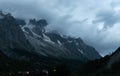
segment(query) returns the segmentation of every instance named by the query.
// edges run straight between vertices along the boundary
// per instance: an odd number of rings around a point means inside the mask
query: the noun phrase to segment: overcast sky
[[[120,0],[0,0],[0,10],[3,10],[4,12],[8,12],[12,13],[13,16],[19,18],[26,19],[26,20],[30,18],[36,18],[38,19],[43,18],[47,20],[49,24],[46,29],[49,31],[56,31],[62,34],[63,34],[76,37],[80,37],[88,44],[96,48],[101,55],[105,55],[108,54],[120,46],[120,4]]]

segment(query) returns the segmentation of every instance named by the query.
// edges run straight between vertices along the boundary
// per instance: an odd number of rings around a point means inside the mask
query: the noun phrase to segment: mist
[[[86,43],[96,48],[97,51],[103,56],[112,52],[117,48],[120,46],[120,17],[119,13],[120,11],[120,1],[118,0],[90,0],[92,1],[84,0],[42,0],[0,0],[0,10],[11,13],[14,17],[23,19],[27,20],[32,18],[41,19],[41,18],[46,19],[49,25],[46,28],[47,31],[56,31],[61,34],[64,35],[66,35],[74,37],[79,37],[83,39]]]

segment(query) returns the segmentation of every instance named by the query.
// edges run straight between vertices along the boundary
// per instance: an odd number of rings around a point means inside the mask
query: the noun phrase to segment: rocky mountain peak
[[[35,27],[44,27],[48,25],[47,21],[43,19],[38,20],[34,19],[30,19],[29,22],[30,24],[35,25],[37,26]]]

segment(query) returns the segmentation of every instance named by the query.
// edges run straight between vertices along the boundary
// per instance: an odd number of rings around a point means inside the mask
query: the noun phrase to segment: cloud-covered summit
[[[120,46],[120,14],[119,16],[120,8],[120,1],[118,0],[90,0],[92,1],[84,0],[0,0],[0,10],[3,10],[4,12],[8,12],[12,13],[13,16],[27,20],[31,18],[38,18],[36,19],[42,18],[46,19],[48,21],[49,25],[46,29],[49,31],[56,31],[62,34],[64,34],[76,37],[80,37],[88,44],[93,46],[103,55],[104,55],[111,52],[113,50]]]

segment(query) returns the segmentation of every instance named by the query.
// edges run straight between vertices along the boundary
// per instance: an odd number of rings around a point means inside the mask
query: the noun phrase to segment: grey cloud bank
[[[120,46],[120,14],[119,16],[120,8],[120,1],[118,0],[90,0],[92,1],[86,0],[0,0],[0,9],[6,12],[8,12],[12,13],[12,15],[18,18],[27,19],[25,20],[32,18],[38,18],[36,19],[42,18],[46,19],[48,21],[49,25],[46,29],[49,31],[56,31],[62,34],[68,35],[76,37],[81,37],[86,43],[95,47],[101,55],[105,55],[108,54]]]

